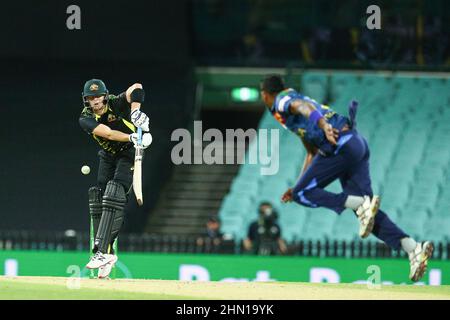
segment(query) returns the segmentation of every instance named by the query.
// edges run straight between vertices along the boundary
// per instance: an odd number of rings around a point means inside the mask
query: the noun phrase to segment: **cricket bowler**
[[[397,250],[401,248],[408,253],[410,264],[410,272],[409,276],[412,281],[419,281],[425,273],[428,260],[432,256],[433,246],[431,242],[418,243],[392,222],[385,212],[380,209],[380,198],[372,192],[369,168],[369,148],[365,138],[357,132],[355,119],[357,110],[357,103],[353,101],[350,105],[348,117],[340,115],[327,106],[320,104],[314,100],[290,88],[286,88],[283,79],[278,75],[268,75],[260,83],[261,96],[264,104],[275,118],[283,127],[292,131],[300,137],[307,152],[301,175],[296,184],[282,195],[281,202],[288,202],[293,201],[301,205],[313,208],[322,207],[328,208],[339,214],[346,208],[352,209],[357,215],[360,225],[359,236],[364,239],[371,233],[383,241],[390,247]],[[341,181],[343,192],[336,194],[323,189],[337,179]]]
[[[107,278],[118,259],[113,250],[113,244],[117,237],[124,220],[124,207],[128,200],[133,178],[134,148],[138,142],[138,136],[135,131],[138,127],[142,128],[142,147],[146,148],[152,143],[152,137],[149,131],[149,119],[145,113],[140,110],[141,105],[144,101],[145,93],[141,84],[135,83],[124,92],[116,96],[109,93],[103,81],[98,79],[91,79],[85,83],[82,95],[84,107],[79,118],[79,125],[100,145],[101,149],[98,153],[99,161],[97,184],[88,190],[89,200],[89,209],[92,220],[95,237],[93,252],[94,254],[86,267],[90,269],[98,269],[98,278]]]

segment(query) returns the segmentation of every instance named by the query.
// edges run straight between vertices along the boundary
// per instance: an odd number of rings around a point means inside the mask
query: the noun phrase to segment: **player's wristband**
[[[318,121],[322,118],[323,118],[323,115],[317,110],[315,110],[310,114],[309,119],[311,121],[315,124],[317,124]]]
[[[140,88],[137,88],[133,90],[130,95],[130,101],[132,102],[136,102],[140,103],[144,102],[145,92],[144,90]]]

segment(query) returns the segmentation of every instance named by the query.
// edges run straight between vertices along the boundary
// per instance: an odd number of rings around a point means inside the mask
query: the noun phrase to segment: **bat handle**
[[[138,127],[137,129],[138,139],[138,145],[142,145],[142,128]]]

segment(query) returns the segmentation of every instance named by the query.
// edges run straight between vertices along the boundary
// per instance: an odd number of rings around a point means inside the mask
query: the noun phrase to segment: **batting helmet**
[[[83,89],[82,96],[83,102],[86,107],[89,107],[89,103],[87,99],[87,97],[92,96],[100,96],[104,95],[105,97],[103,103],[107,105],[109,93],[103,81],[98,79],[91,79],[86,82]]]

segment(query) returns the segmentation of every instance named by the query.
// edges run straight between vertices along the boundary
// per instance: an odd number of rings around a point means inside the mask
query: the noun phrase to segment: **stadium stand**
[[[407,232],[418,239],[428,239],[438,242],[450,241],[450,189],[447,184],[450,179],[450,149],[446,140],[450,132],[450,82],[448,77],[402,74],[365,73],[310,71],[303,73],[301,81],[301,91],[322,103],[329,104],[334,110],[347,115],[347,105],[351,99],[357,99],[360,104],[357,120],[357,128],[368,140],[371,151],[371,172],[374,192],[382,195],[382,207],[397,224]],[[247,163],[243,164],[222,204],[219,214],[222,219],[223,230],[234,236],[238,241],[244,237],[249,221],[254,218],[259,203],[264,200],[271,201],[279,211],[282,236],[290,243],[298,240],[311,241],[350,241],[358,239],[358,223],[352,211],[346,210],[339,216],[324,208],[311,209],[294,204],[281,204],[279,199],[284,191],[295,182],[301,168],[305,152],[299,139],[286,130],[281,130],[279,143],[280,153],[280,169],[277,175],[265,176],[260,174],[258,165]],[[260,121],[259,129],[281,128],[267,111]],[[326,189],[336,192],[340,191],[340,184],[336,181]],[[256,147],[255,140],[249,147],[249,152]],[[378,241],[372,234],[369,241]]]

